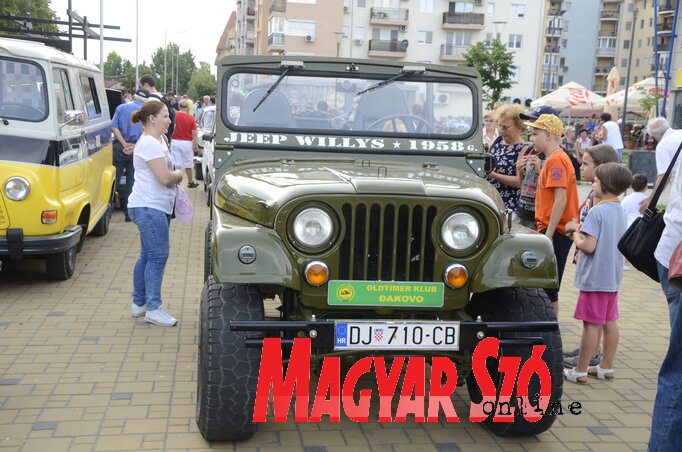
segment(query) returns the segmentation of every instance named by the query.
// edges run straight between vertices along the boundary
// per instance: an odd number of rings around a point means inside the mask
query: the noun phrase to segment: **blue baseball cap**
[[[536,121],[541,115],[545,114],[549,114],[553,115],[558,116],[558,112],[550,106],[544,105],[543,106],[537,107],[527,113],[523,113],[519,114],[519,118],[526,120],[531,120]]]

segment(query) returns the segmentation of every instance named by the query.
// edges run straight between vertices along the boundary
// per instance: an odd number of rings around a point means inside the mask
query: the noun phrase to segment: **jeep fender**
[[[474,272],[468,289],[474,293],[483,292],[498,288],[511,287],[544,288],[556,288],[558,284],[557,266],[552,244],[548,238],[541,234],[523,234],[503,235],[499,237],[479,263]],[[528,268],[522,263],[525,252],[533,253],[538,262],[534,268]]]
[[[288,252],[284,243],[274,229],[265,227],[214,208],[213,231],[211,235],[211,272],[215,280],[220,283],[253,284],[269,284],[282,286],[297,290],[301,290],[301,281],[295,261]],[[245,264],[240,261],[238,256],[240,248],[248,244],[256,250],[256,260],[250,264]]]

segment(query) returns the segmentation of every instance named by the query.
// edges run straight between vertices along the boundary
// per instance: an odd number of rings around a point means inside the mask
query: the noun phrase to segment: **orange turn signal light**
[[[444,281],[450,288],[457,289],[463,287],[467,283],[468,279],[468,273],[467,268],[460,264],[452,264],[445,269],[444,276]]]
[[[306,280],[309,284],[313,286],[318,287],[324,284],[328,281],[329,277],[329,270],[326,264],[320,261],[312,261],[305,266],[304,272]]]
[[[52,224],[56,223],[57,219],[57,211],[55,210],[50,210],[46,211],[42,211],[41,216],[41,222],[44,224]]]

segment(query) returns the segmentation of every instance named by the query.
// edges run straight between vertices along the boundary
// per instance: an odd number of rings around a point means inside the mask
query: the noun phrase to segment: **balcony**
[[[559,87],[558,86],[557,82],[542,82],[541,87],[542,92],[547,92],[555,90]]]
[[[480,13],[453,13],[443,12],[442,28],[447,29],[475,29],[479,30],[484,28],[484,14]]]
[[[548,12],[548,17],[560,17],[562,16],[560,7],[559,9],[550,9]]]
[[[271,0],[269,11],[270,14],[275,13],[282,13],[286,12],[286,0]]]
[[[595,70],[595,74],[608,75],[609,71],[610,73],[610,68],[608,67],[596,67]]]
[[[268,51],[272,50],[270,49],[283,48],[285,45],[285,37],[284,33],[273,33],[268,36]]]
[[[407,47],[402,45],[402,41],[394,40],[379,40],[373,39],[369,41],[369,49],[368,56],[373,57],[400,58],[405,58]]]
[[[253,44],[254,43],[255,35],[254,31],[247,31],[245,38],[245,42]]]
[[[596,56],[599,57],[615,57],[616,53],[616,48],[614,47],[602,47],[596,49]]]
[[[256,20],[255,19],[255,9],[252,7],[248,7],[246,13],[246,19],[250,21]]]
[[[440,52],[440,59],[444,61],[464,61],[464,54],[467,50],[469,46],[459,46],[448,44],[442,44]]]
[[[391,8],[382,8],[372,7],[370,11],[370,24],[381,25],[393,25],[408,26],[409,10],[407,9]]]
[[[559,47],[557,46],[545,46],[545,53],[549,54],[554,53],[559,53]]]
[[[617,21],[618,20],[620,15],[620,11],[618,10],[602,10],[600,14],[601,20],[609,20],[609,21],[613,20]]]
[[[615,30],[600,30],[598,34],[598,37],[616,37],[617,35],[617,31]]]
[[[661,33],[671,33],[673,28],[672,25],[672,23],[668,22],[664,22],[666,23],[659,23],[658,26],[658,32]]]
[[[659,44],[657,49],[659,53],[660,52],[668,52],[670,49],[670,44],[668,43],[664,43],[666,44]]]
[[[556,35],[560,35],[562,32],[562,27],[553,27],[549,26],[551,27],[547,27],[546,34],[550,36]]]
[[[670,1],[664,2],[666,1],[663,1],[659,3],[658,8],[658,13],[661,14],[666,14],[670,13],[670,14],[674,13],[675,7],[675,2]]]

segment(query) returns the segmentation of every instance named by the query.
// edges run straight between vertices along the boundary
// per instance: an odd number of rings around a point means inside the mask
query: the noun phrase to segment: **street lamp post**
[[[634,7],[633,12],[633,19],[632,23],[630,40],[629,49],[629,53],[627,65],[625,89],[623,105],[623,114],[621,122],[621,136],[624,140],[625,136],[625,127],[627,115],[627,111],[628,93],[630,85],[630,76],[631,70],[632,56],[634,44],[634,33],[636,21],[637,21],[638,9]]]

